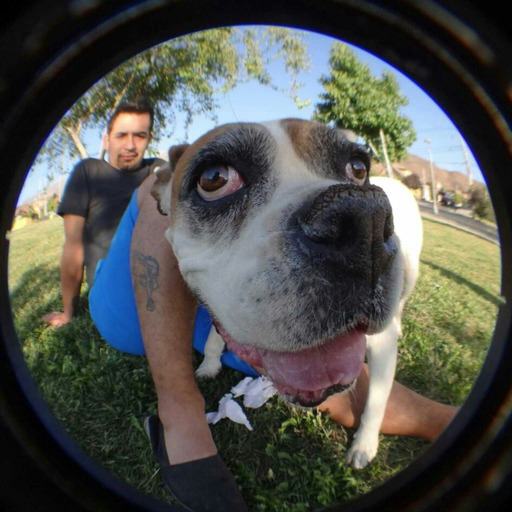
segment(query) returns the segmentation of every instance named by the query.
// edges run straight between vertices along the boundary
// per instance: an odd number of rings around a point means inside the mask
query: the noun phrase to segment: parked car
[[[449,207],[454,207],[456,206],[454,197],[449,193],[444,191],[440,191],[439,193],[440,197],[440,201],[441,205]]]

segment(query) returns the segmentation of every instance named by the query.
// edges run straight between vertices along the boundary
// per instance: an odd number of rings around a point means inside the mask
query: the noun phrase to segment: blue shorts
[[[89,294],[89,307],[91,316],[102,337],[112,346],[121,351],[137,355],[144,355],[145,351],[135,301],[130,268],[130,253],[132,234],[138,216],[137,195],[136,190],[121,220],[106,257],[98,263],[93,286]],[[193,347],[204,355],[204,346],[211,328],[212,322],[209,314],[203,306],[199,306],[196,317],[193,338]],[[230,351],[225,351],[222,356],[221,361],[225,365],[255,377],[259,375],[252,367],[240,359]]]

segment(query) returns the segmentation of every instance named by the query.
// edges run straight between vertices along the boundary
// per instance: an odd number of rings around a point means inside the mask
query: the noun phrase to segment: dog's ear
[[[181,144],[179,145],[175,145],[170,148],[168,153],[170,166],[172,171],[174,170],[178,161],[183,154],[185,150],[189,147],[189,144]]]
[[[163,215],[169,215],[170,211],[171,188],[170,184],[172,175],[172,171],[168,166],[155,171],[155,178],[156,178],[151,190],[151,195],[156,199],[158,212]]]
[[[179,159],[190,144],[180,144],[182,145],[172,146],[169,151],[169,166],[161,168],[155,171],[155,175],[156,179],[151,190],[151,195],[156,199],[158,211],[163,215],[169,215],[170,211],[171,195],[171,186],[170,184],[173,172]]]

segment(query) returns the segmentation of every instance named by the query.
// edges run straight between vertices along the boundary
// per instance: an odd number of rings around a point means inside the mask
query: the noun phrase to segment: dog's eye
[[[232,194],[241,188],[244,184],[243,178],[232,166],[216,165],[205,170],[200,176],[197,183],[197,192],[204,200],[213,201]]]
[[[359,185],[363,185],[365,181],[367,176],[368,170],[367,166],[364,161],[358,158],[354,158],[348,162],[345,168],[346,173],[347,177],[354,181]]]

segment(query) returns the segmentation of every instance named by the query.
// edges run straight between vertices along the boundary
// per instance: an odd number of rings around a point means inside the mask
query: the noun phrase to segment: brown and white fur
[[[416,282],[423,230],[416,202],[408,190],[398,182],[387,178],[369,179],[369,157],[361,147],[345,138],[342,132],[314,122],[291,119],[265,123],[244,123],[221,126],[211,131],[191,145],[178,146],[170,149],[170,169],[159,172],[154,191],[161,212],[170,216],[166,236],[175,251],[184,280],[210,312],[219,334],[213,329],[205,349],[205,359],[197,374],[211,377],[220,370],[220,354],[225,346],[269,376],[283,396],[301,405],[314,406],[333,393],[349,390],[361,370],[365,354],[370,369],[369,396],[347,459],[357,468],[362,468],[375,456],[378,446],[378,435],[393,380],[397,356],[397,339],[401,334],[401,317],[405,302]]]

